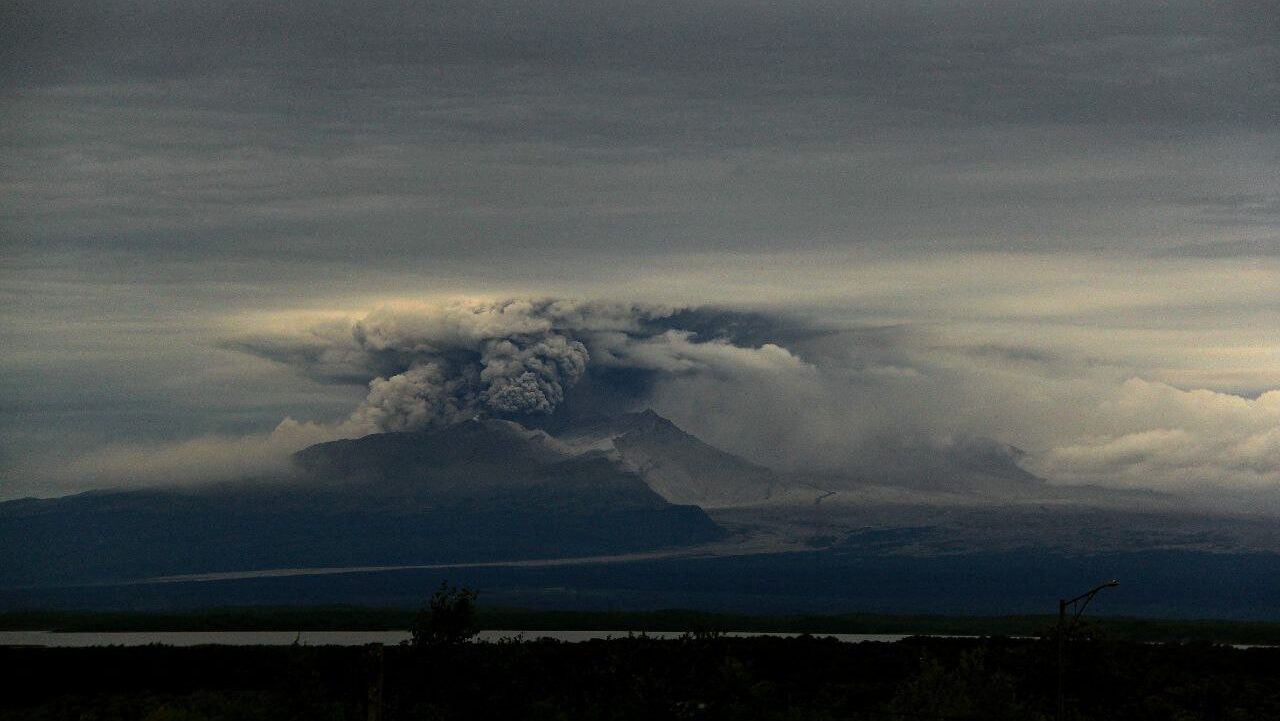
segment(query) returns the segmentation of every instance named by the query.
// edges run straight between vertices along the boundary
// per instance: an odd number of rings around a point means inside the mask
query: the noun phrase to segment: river
[[[356,646],[377,643],[391,646],[409,640],[409,633],[404,631],[254,631],[179,632],[175,631],[141,632],[90,632],[0,631],[0,646],[90,647],[99,646],[141,646],[155,644],[174,646],[223,645],[237,646],[302,644],[312,646]],[[488,630],[478,633],[476,640],[489,642],[518,638],[525,640],[548,638],[566,642],[580,642],[597,639],[628,637],[628,631],[542,631]],[[829,636],[848,643],[871,642],[896,642],[909,636],[904,634],[814,634],[823,637]],[[722,635],[736,637],[771,636],[776,637],[792,637],[800,634],[787,633],[729,632]],[[655,631],[642,634],[652,638],[673,639],[682,636],[681,632]]]

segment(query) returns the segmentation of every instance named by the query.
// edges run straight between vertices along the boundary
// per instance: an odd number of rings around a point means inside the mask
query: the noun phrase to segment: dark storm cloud
[[[508,253],[560,252],[597,263],[601,253],[644,252],[847,246],[1060,249],[1168,245],[1169,229],[1202,212],[1175,200],[1220,184],[1220,137],[1259,161],[1275,144],[1255,136],[1273,127],[1280,94],[1274,82],[1280,56],[1264,6],[1244,3],[725,3],[450,2],[358,9],[339,3],[14,4],[7,13],[7,168],[0,177],[11,213],[5,248],[31,264],[31,239],[76,258],[101,258],[109,271],[136,275],[131,253],[191,262],[207,259],[423,267],[440,255],[502,261]],[[1245,166],[1225,184],[1244,194],[1259,190]]]
[[[343,3],[295,3],[280,7],[243,2],[139,4],[91,3],[20,3],[10,7],[12,54],[28,60],[11,66],[19,83],[113,78],[179,79],[270,65],[282,79],[311,86],[284,88],[323,95],[358,74],[363,89],[408,82],[428,91],[446,89],[430,84],[461,71],[456,65],[512,69],[509,75],[487,73],[480,92],[551,80],[539,71],[621,72],[617,79],[686,98],[736,96],[765,101],[773,94],[845,97],[927,110],[934,120],[1038,118],[1056,123],[1074,118],[1164,120],[1178,124],[1192,117],[1270,123],[1276,95],[1267,75],[1276,62],[1274,14],[1265,2],[1044,2],[803,2],[779,4],[736,0],[713,2],[461,2],[353,7]],[[479,133],[503,132],[502,118],[473,125]],[[607,86],[593,89],[606,94],[624,89]],[[576,89],[572,75],[561,89]],[[1231,99],[1226,106],[1204,100]],[[527,133],[524,123],[507,127]]]

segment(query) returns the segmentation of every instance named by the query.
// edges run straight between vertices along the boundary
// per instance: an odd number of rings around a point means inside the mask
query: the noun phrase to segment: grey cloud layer
[[[457,98],[433,83],[468,66],[485,70],[482,88],[536,89],[550,76],[538,71],[604,67],[652,94],[691,100],[743,95],[760,101],[772,94],[866,98],[869,104],[923,110],[936,121],[1116,119],[1183,123],[1190,119],[1270,124],[1275,96],[1268,72],[1275,69],[1277,23],[1267,2],[965,2],[795,2],[782,5],[739,0],[708,2],[534,2],[519,5],[464,0],[372,9],[328,3],[300,3],[270,9],[246,2],[174,3],[152,6],[118,3],[18,3],[10,14],[13,48],[29,61],[9,68],[15,85],[123,77],[150,79],[190,78],[226,68],[248,70],[270,65],[306,101],[342,86],[357,72],[363,89],[409,80],[431,95]],[[594,117],[567,113],[561,118],[591,130],[591,120],[627,117],[598,105]],[[508,116],[472,118],[471,130],[501,131]],[[659,107],[628,118],[636,127],[669,119]],[[604,93],[621,89],[577,84],[572,80],[562,89]],[[504,127],[525,136],[529,123],[512,123]]]
[[[441,256],[493,263],[501,273],[517,269],[514,255],[563,252],[588,265],[618,253],[767,248],[876,247],[911,251],[1011,247],[1045,250],[1104,248],[1141,252],[1215,241],[1212,229],[1238,225],[1233,242],[1274,238],[1276,224],[1249,209],[1187,204],[1189,196],[1274,197],[1277,180],[1274,123],[1280,100],[1275,22],[1265,3],[569,3],[450,2],[380,11],[317,3],[267,9],[251,3],[83,4],[32,3],[12,5],[5,44],[24,62],[9,64],[0,198],[11,210],[4,245],[15,267],[43,268],[56,250],[58,263],[145,279],[152,261],[244,260],[317,269],[357,261],[365,267],[428,267]]]

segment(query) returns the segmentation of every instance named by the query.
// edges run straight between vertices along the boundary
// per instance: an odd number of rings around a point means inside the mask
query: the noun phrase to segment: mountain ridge
[[[882,537],[877,529],[943,527],[950,509],[991,505],[997,494],[1023,509],[1082,503],[1095,492],[1050,485],[1016,467],[1015,450],[990,442],[953,446],[955,458],[936,452],[903,464],[902,473],[931,472],[935,476],[893,486],[893,480],[832,475],[808,477],[778,473],[707,444],[653,411],[589,418],[532,428],[507,420],[473,420],[438,430],[379,434],[318,444],[296,453],[294,476],[194,488],[103,490],[55,499],[23,499],[0,503],[0,545],[8,554],[0,573],[0,586],[124,582],[173,575],[298,568],[504,562],[676,550],[680,553],[745,554],[828,547]],[[1009,541],[982,530],[988,521],[1008,514],[996,508],[982,519],[947,531],[909,534],[887,546],[910,552],[976,548]],[[1182,530],[1154,528],[1155,537],[1221,545],[1213,539],[1197,540]]]
[[[0,586],[92,583],[194,573],[293,567],[476,562],[614,554],[697,545],[722,538],[722,531],[698,506],[671,504],[649,488],[638,474],[606,455],[565,453],[550,436],[506,421],[474,421],[439,431],[374,435],[312,446],[297,455],[298,473],[292,479],[224,484],[200,488],[101,491],[60,498],[0,503],[0,547],[6,548],[7,560],[0,572]]]

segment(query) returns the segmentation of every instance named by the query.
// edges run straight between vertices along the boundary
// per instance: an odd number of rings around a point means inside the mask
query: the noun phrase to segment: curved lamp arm
[[[1114,580],[1101,584],[1078,596],[1069,600],[1060,600],[1060,618],[1065,617],[1065,610],[1067,606],[1071,606],[1082,600],[1084,602],[1078,606],[1072,618],[1071,627],[1075,625],[1087,606],[1092,600],[1096,594],[1100,592],[1103,588],[1115,587],[1119,585],[1118,580]]]

